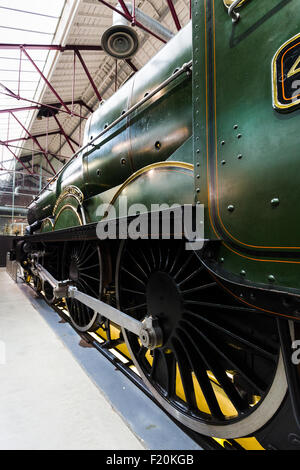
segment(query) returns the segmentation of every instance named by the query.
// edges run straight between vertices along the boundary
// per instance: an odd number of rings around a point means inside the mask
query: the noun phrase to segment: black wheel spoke
[[[85,266],[88,261],[97,253],[98,249],[99,248],[95,248],[95,249],[91,251],[91,252],[88,256],[87,258],[81,258],[80,261],[82,261],[78,263],[78,267],[81,268],[83,267],[81,266]]]
[[[165,369],[167,372],[167,392],[169,397],[173,396],[175,395],[176,385],[176,363],[175,358],[172,352],[168,352],[162,351],[162,355],[163,361],[165,365]]]
[[[145,286],[145,282],[144,282],[140,279],[137,277],[132,273],[123,267],[122,270],[125,272],[139,283],[143,285],[144,286]]]
[[[145,265],[148,272],[147,277],[148,277],[152,270],[149,261],[145,255],[145,254],[142,248],[140,247],[139,246],[138,252],[141,256],[143,260]]]
[[[152,263],[154,270],[156,267],[156,262],[153,250],[151,247],[149,249],[151,257]]]
[[[215,342],[213,342],[205,335],[198,329],[197,332],[206,343],[222,358],[229,364],[231,369],[238,371],[239,373],[244,379],[252,388],[256,392],[259,394],[263,393],[265,387],[261,380],[254,376],[254,373],[250,378],[251,373],[244,370],[245,366],[238,364],[236,360],[228,355],[229,354],[224,351],[224,347],[222,350]],[[191,326],[195,329],[197,328],[189,322],[188,321],[190,328]]]
[[[216,283],[214,282],[212,283],[210,283],[198,286],[197,287],[185,290],[181,290],[182,294],[185,296],[185,295],[190,294],[216,286]]]
[[[88,251],[90,247],[89,243],[88,245],[87,243],[85,247],[84,246],[84,242],[83,245],[82,252],[81,250],[79,254],[76,250],[75,255],[76,256],[78,261],[84,260],[85,258],[85,256]]]
[[[130,307],[126,307],[128,308],[124,309],[125,312],[132,311],[141,310],[139,309],[144,308],[148,305],[145,303],[144,303]]]
[[[215,394],[210,380],[205,369],[202,356],[190,336],[187,336],[184,330],[180,329],[180,337],[182,338],[181,342],[184,348],[189,361],[191,367],[197,379],[202,391],[212,416],[220,420],[224,420],[224,416],[221,410]],[[191,350],[191,353],[188,351]],[[177,337],[178,340],[178,334]]]
[[[197,403],[196,398],[192,376],[192,371],[189,364],[189,361],[186,355],[185,351],[182,347],[181,343],[175,337],[172,343],[174,352],[178,366],[182,384],[185,397],[189,409],[193,410],[197,410]]]
[[[94,268],[99,268],[99,264],[93,264],[95,265],[88,266],[84,268],[80,267],[80,272],[93,269]]]
[[[203,359],[206,364],[207,369],[212,371],[215,377],[233,404],[237,411],[244,411],[247,407],[247,402],[240,396],[235,387],[224,370],[219,365],[216,355],[210,350],[209,354],[206,354],[205,358]],[[190,322],[182,321],[187,323],[189,330],[199,332]],[[198,348],[202,358],[205,357],[200,352],[200,348]],[[194,341],[192,340],[194,347],[196,347]]]
[[[93,242],[72,242],[65,244],[63,256],[63,278],[71,279],[76,287],[83,292],[96,298],[100,298],[101,282],[101,265],[100,252],[97,244]],[[80,331],[86,331],[95,324],[98,314],[84,304],[75,299],[66,299],[67,306],[73,323]]]
[[[97,282],[100,282],[100,278],[96,278],[94,277],[81,272],[80,273],[80,277],[85,277],[93,280]]]
[[[215,309],[216,310],[220,309],[225,310],[239,311],[244,312],[242,311],[248,312],[252,311],[254,312],[256,311],[245,307],[234,306],[230,305],[212,303],[208,302],[189,300],[185,300],[185,303],[188,304],[197,306],[201,306]]]
[[[152,366],[152,370],[151,373],[152,377],[156,382],[162,388],[166,390],[168,386],[167,379],[168,381],[165,365],[165,363],[163,359],[163,355],[162,351],[158,350],[154,350],[154,358]]]
[[[186,278],[181,281],[178,285],[179,285],[179,287],[189,281],[202,271],[204,269],[201,267],[199,268],[198,268]]]
[[[133,265],[137,266],[138,270],[141,272],[145,279],[149,278],[148,277],[148,276],[145,272],[144,270],[138,262],[136,258],[137,257],[135,257],[131,254],[129,250],[127,250],[126,254],[130,257],[133,263]]]
[[[137,355],[139,358],[140,359],[145,358],[145,356],[147,352],[147,348],[145,346],[141,345],[137,353]]]
[[[184,272],[185,268],[187,267],[191,260],[194,255],[194,253],[190,253],[189,255],[182,266],[180,268],[173,276],[174,279],[176,280],[181,273]]]
[[[162,262],[162,257],[161,246],[162,245],[158,244],[158,257],[159,261],[157,266],[159,270],[160,268],[161,270]]]
[[[166,271],[168,270],[169,261],[170,257],[170,247],[168,247],[167,250],[167,252],[165,264],[163,270]]]
[[[173,270],[174,270],[182,253],[182,247],[179,247],[181,248],[177,251],[175,257],[174,255],[173,264],[172,262],[171,267],[168,272],[171,274],[173,274]]]
[[[235,333],[228,328],[226,328],[208,319],[202,315],[202,316],[190,311],[187,311],[187,314],[195,318],[200,321],[204,322],[210,326],[237,340],[239,343],[243,343],[249,348],[255,351],[262,356],[273,361],[276,361],[277,357],[276,353],[269,351],[266,349],[261,347],[256,343],[254,343],[249,339]]]
[[[145,296],[145,292],[135,290],[123,287],[121,287],[120,290],[122,290],[122,291],[134,294],[139,295]]]
[[[176,376],[176,364],[175,359],[172,353],[166,354],[160,350],[154,350],[154,355],[151,373],[152,378],[154,379],[161,388],[165,390],[167,396],[173,396],[175,392]]]
[[[78,281],[78,284],[82,286],[83,286],[83,291],[86,293],[91,292],[97,299],[99,295],[93,288],[92,288],[90,284],[87,283],[84,279],[80,278]]]

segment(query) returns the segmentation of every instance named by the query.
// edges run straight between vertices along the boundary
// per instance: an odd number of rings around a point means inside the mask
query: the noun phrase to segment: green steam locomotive
[[[88,119],[83,147],[31,204],[28,214],[29,234],[16,246],[17,258],[50,302],[65,298],[74,327],[80,332],[100,330],[104,324],[119,325],[119,342],[125,342],[139,373],[159,403],[181,423],[199,433],[222,438],[256,437],[264,448],[300,449],[300,401],[298,347],[300,336],[300,263],[299,224],[296,213],[298,202],[300,95],[300,24],[297,14],[298,0],[193,0],[192,20],[141,70],[131,78]],[[184,238],[172,237],[165,239],[159,229],[155,237],[98,240],[95,226],[121,220],[121,199],[126,196],[128,205],[143,204],[148,217],[154,205],[204,206],[204,231],[202,248],[186,251]],[[98,212],[106,203],[110,209]]]

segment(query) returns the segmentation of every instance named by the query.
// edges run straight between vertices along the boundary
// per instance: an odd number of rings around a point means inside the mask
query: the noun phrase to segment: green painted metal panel
[[[102,193],[87,200],[84,205],[89,222],[96,222],[102,219],[104,213],[106,212],[108,203],[112,205],[113,211],[109,211],[108,218],[114,218],[120,216],[127,216],[125,210],[135,204],[143,204],[146,210],[150,211],[153,204],[166,204],[170,206],[174,204],[182,205],[185,204],[193,204],[194,200],[193,181],[193,172],[192,168],[184,168],[179,166],[169,166],[150,167],[127,184],[122,185]],[[120,206],[120,198],[127,198],[122,200]]]
[[[55,220],[54,226],[53,230],[58,230],[76,226],[81,225],[81,220],[80,216],[76,210],[73,206],[69,206],[65,205],[61,210],[57,216]]]
[[[151,169],[143,173],[136,179],[129,183],[123,190],[113,204],[115,211],[112,215],[108,214],[108,218],[114,218],[114,213],[119,217],[120,205],[120,197],[126,196],[126,204],[128,208],[135,204],[141,204],[149,211],[154,210],[153,205],[166,205],[171,206],[175,204],[179,205],[190,204],[194,203],[193,186],[193,170],[179,167],[162,167],[164,166]],[[125,207],[123,202],[121,207]]]
[[[195,190],[198,200],[205,204],[205,225],[207,238],[224,240],[218,256],[220,264],[226,273],[240,275],[241,284],[245,279],[257,283],[268,283],[270,274],[276,278],[273,285],[300,288],[298,272],[299,221],[297,216],[298,196],[298,175],[300,169],[298,135],[300,120],[299,109],[283,114],[273,108],[272,95],[272,60],[280,46],[300,32],[300,22],[296,13],[299,5],[296,0],[270,0],[245,2],[240,11],[240,21],[233,24],[222,1],[213,0],[195,0],[193,6],[193,56],[194,64],[193,77],[194,155],[195,169],[200,168],[200,177],[197,181],[195,172]]]
[[[295,216],[295,208],[298,204],[298,192],[299,184],[297,176],[300,170],[299,149],[299,135],[300,115],[299,111],[282,115],[272,108],[272,82],[271,67],[273,56],[282,44],[299,32],[300,22],[295,13],[299,7],[297,0],[282,2],[272,0],[256,1],[248,2],[240,12],[241,20],[234,26],[224,12],[222,2],[215,2],[215,30],[216,122],[216,146],[215,151],[217,180],[216,185],[220,222],[231,237],[246,245],[263,246],[299,246],[300,219]],[[275,198],[279,198],[279,206],[273,206],[270,202]],[[227,209],[231,204],[236,207],[232,213]]]

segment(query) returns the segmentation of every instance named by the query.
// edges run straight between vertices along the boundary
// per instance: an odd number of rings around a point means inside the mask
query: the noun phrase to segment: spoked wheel
[[[46,254],[45,255],[42,262],[43,266],[57,279],[59,279],[60,273],[60,251],[58,247],[54,245],[54,247],[50,243],[45,249]]]
[[[65,245],[63,257],[63,279],[69,279],[73,281],[72,284],[81,291],[95,298],[100,298],[102,290],[102,259],[100,249],[97,243],[93,242],[85,242],[71,243]],[[99,326],[99,314],[75,299],[69,298],[66,301],[68,309],[72,322],[76,329],[82,332],[95,331]]]
[[[117,265],[116,281],[118,308],[141,321],[148,315],[157,318],[163,333],[163,346],[150,351],[143,346],[137,336],[125,330],[123,334],[133,360],[144,381],[162,406],[180,422],[199,433],[222,438],[235,438],[252,434],[266,424],[278,410],[286,394],[287,386],[279,342],[276,320],[244,306],[223,291],[203,266],[195,253],[185,250],[183,241],[158,241],[128,240],[121,245]]]
[[[42,260],[42,264],[47,271],[49,271],[55,279],[60,279],[60,252],[58,247],[50,244],[45,249],[46,253]],[[51,305],[55,304],[57,301],[54,295],[53,288],[50,283],[46,281],[42,282],[36,279],[34,286],[37,292],[43,290],[46,301]]]

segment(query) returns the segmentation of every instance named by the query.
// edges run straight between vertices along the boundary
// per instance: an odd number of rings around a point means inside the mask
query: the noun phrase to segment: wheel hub
[[[182,315],[182,299],[175,280],[166,272],[158,271],[151,275],[147,284],[146,295],[148,314],[152,317],[158,319],[161,328],[163,332],[164,343],[164,347],[167,347],[172,334]]]
[[[162,347],[163,343],[163,333],[161,329],[157,319],[155,319],[151,316],[147,316],[142,322],[142,328],[139,337],[142,344],[145,348],[153,349]]]

